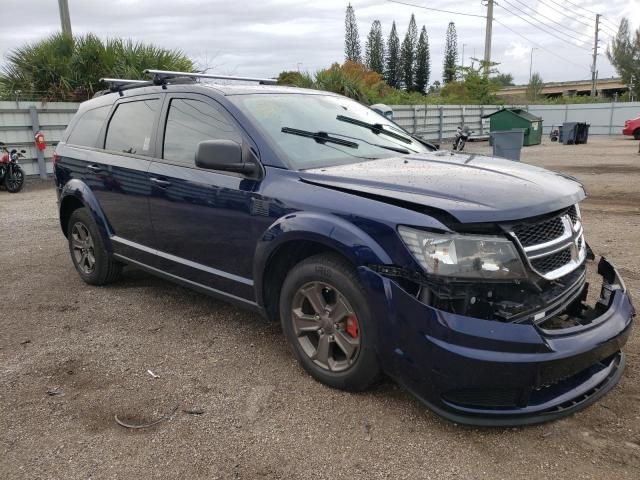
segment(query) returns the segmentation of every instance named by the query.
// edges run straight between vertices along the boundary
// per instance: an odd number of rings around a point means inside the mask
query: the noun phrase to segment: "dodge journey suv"
[[[501,425],[535,423],[557,418],[589,405],[608,392],[620,380],[626,359],[621,351],[629,335],[635,312],[622,279],[606,258],[596,260],[585,239],[579,204],[586,196],[583,186],[571,177],[532,166],[495,158],[438,150],[367,107],[337,94],[263,84],[208,85],[194,80],[195,75],[154,71],[154,81],[138,83],[114,82],[111,89],[82,104],[56,149],[55,170],[60,222],[76,270],[85,282],[99,286],[117,280],[125,264],[250,309],[279,322],[295,356],[310,375],[331,387],[363,391],[385,375],[396,380],[437,413],[456,422]]]

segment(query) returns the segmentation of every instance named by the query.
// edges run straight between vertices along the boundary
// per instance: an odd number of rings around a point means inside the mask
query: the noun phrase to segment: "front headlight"
[[[397,229],[402,239],[419,264],[430,274],[443,276],[469,278],[502,279],[513,279],[525,277],[524,267],[513,243],[506,239],[496,236],[484,236],[453,234],[438,234],[402,226]]]

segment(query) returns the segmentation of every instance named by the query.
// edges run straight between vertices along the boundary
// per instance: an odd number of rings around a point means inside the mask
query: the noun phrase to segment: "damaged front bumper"
[[[608,392],[619,380],[623,372],[625,359],[621,349],[628,339],[635,311],[622,280],[612,265],[602,257],[597,269],[603,280],[598,315],[586,324],[566,328],[546,329],[535,323],[513,323],[480,319],[439,310],[423,303],[400,287],[396,282],[367,268],[360,269],[361,276],[371,293],[372,311],[376,313],[379,357],[387,373],[412,392],[438,414],[455,422],[478,425],[518,425],[544,422],[570,414],[594,402]]]

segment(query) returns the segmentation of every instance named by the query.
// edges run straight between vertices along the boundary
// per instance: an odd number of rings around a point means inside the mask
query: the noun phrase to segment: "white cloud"
[[[122,36],[181,50],[215,68],[217,72],[261,76],[277,75],[281,70],[294,70],[300,62],[305,70],[313,71],[343,59],[344,13],[349,0],[249,0],[232,2],[225,0],[69,0],[72,24],[75,33],[93,32],[102,37]],[[529,68],[528,55],[534,42],[545,48],[534,52],[534,63],[545,80],[568,80],[589,77],[590,45],[576,46],[571,41],[563,42],[517,18],[500,8],[495,8],[496,19],[527,39],[495,23],[493,29],[493,57],[502,72],[513,74],[517,82],[527,82]],[[465,43],[466,64],[472,56],[481,57],[484,49],[484,22],[482,18],[451,15],[379,0],[350,0],[355,10],[363,45],[372,21],[379,18],[386,37],[395,19],[400,37],[404,36],[411,13],[415,14],[418,27],[425,25],[430,38],[433,80],[440,78],[445,32],[449,21],[456,22],[459,51]],[[59,30],[58,3],[51,0],[28,2],[21,0],[2,0],[2,16],[6,20],[0,29],[0,54],[3,58],[12,49]],[[592,15],[585,10],[577,9],[557,0],[539,0],[532,2],[522,0],[540,13],[555,20],[568,29],[590,36],[589,27],[577,21],[589,22]],[[583,8],[604,13],[609,34],[622,16],[627,16],[637,27],[640,23],[640,0],[571,0]],[[471,2],[453,2],[449,0],[405,0],[410,3],[484,16],[486,10],[479,0]],[[614,75],[614,71],[602,54],[598,66],[601,77]],[[569,16],[563,16],[548,5],[564,4]],[[563,30],[562,26],[536,16],[551,27]],[[515,0],[509,0],[514,5],[523,6]],[[33,14],[36,2],[38,14]]]

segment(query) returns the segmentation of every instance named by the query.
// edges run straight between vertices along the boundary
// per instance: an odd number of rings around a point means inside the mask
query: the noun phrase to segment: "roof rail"
[[[272,85],[277,83],[276,79],[248,77],[230,76],[188,72],[168,71],[147,69],[143,71],[145,73],[153,75],[153,82],[158,85],[164,84],[166,80],[177,77],[200,78],[223,80],[256,82],[260,84]]]

